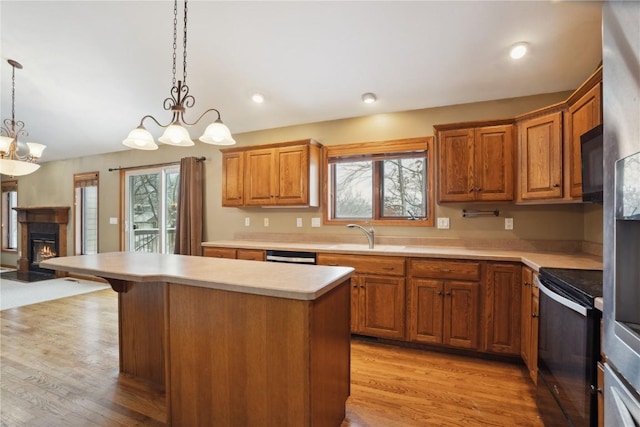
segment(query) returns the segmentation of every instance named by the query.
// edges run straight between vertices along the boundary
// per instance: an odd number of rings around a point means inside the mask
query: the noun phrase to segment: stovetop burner
[[[588,301],[591,306],[595,298],[603,296],[603,276],[601,270],[586,270],[572,269],[550,268],[540,268],[540,275],[541,279],[545,279],[551,281],[562,288],[567,292],[579,299]]]

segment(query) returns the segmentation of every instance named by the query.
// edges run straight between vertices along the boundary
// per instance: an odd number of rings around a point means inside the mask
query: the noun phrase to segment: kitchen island
[[[249,425],[280,426],[339,426],[344,417],[350,377],[349,281],[354,269],[343,267],[309,266],[160,254],[118,252],[93,255],[54,258],[40,264],[45,268],[105,278],[118,293],[120,370],[122,374],[153,384],[165,392],[167,405],[167,424],[177,426],[226,426]]]

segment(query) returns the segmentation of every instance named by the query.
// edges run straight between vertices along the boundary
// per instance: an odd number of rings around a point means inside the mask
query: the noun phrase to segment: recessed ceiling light
[[[375,94],[373,93],[366,93],[362,95],[362,100],[363,102],[368,104],[375,103],[377,100],[377,98]]]
[[[528,50],[528,44],[524,42],[519,42],[512,46],[510,53],[511,58],[515,59],[519,59],[525,56]]]
[[[251,97],[252,101],[258,104],[260,104],[264,102],[264,95],[263,95],[259,93],[254,93]]]

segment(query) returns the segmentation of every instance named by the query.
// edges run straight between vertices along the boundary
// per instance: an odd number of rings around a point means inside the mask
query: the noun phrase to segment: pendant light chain
[[[15,128],[15,66],[13,66],[12,69],[12,121],[11,119],[12,125],[12,132]]]
[[[183,81],[186,86],[187,83],[187,14],[188,10],[187,5],[187,0],[184,0],[184,30],[183,37]]]
[[[174,0],[174,8],[173,31],[173,55],[172,60],[173,58],[172,74],[173,78],[172,79],[172,86],[175,87],[176,85],[176,62],[177,40],[177,0]]]

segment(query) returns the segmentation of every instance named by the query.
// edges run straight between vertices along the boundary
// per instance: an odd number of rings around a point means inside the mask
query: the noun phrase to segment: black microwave
[[[582,178],[582,198],[583,202],[588,202],[603,203],[603,126],[601,124],[581,135],[581,156]]]

